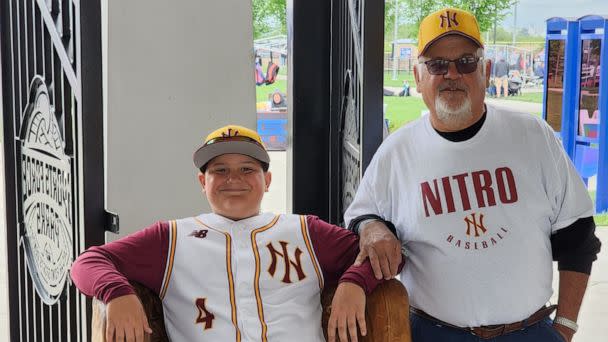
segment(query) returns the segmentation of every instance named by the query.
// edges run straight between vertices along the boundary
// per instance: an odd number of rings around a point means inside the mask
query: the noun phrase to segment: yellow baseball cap
[[[233,153],[246,155],[256,159],[268,166],[270,159],[266,149],[258,133],[248,128],[236,125],[229,125],[220,128],[214,131],[207,136],[203,144],[194,152],[193,159],[196,168],[200,169],[204,166],[212,159],[218,156],[225,154]]]
[[[470,39],[480,47],[484,47],[476,18],[469,12],[455,8],[444,8],[429,15],[422,20],[420,24],[418,38],[418,51],[419,55],[423,55],[430,46],[432,44],[439,39],[447,35],[454,34],[458,34]]]

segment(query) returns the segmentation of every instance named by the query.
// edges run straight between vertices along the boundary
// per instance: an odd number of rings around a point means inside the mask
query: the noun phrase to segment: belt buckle
[[[493,338],[504,335],[507,324],[502,324],[494,327],[487,327],[489,326],[481,327],[473,327],[469,328],[471,334],[482,339],[488,339]]]

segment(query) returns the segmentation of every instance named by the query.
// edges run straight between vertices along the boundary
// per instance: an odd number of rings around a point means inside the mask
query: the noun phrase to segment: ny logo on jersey
[[[287,283],[292,283],[290,276],[291,276],[291,266],[295,269],[299,282],[306,277],[303,271],[301,263],[301,256],[302,252],[297,246],[294,253],[295,262],[290,259],[288,252],[288,242],[280,241],[282,252],[277,251],[271,243],[266,244],[269,250],[271,255],[271,263],[268,269],[269,274],[274,277],[276,271],[277,263],[277,256],[283,257],[285,268],[285,272],[283,277],[282,282]]]
[[[480,237],[480,231],[482,235],[487,232],[487,230],[483,223],[484,215],[480,213],[479,216],[479,223],[477,220],[476,213],[472,213],[472,214],[466,217],[465,217],[464,221],[466,222],[467,226],[466,235],[472,236],[471,235],[471,228],[473,228],[475,237]]]
[[[195,324],[204,323],[203,329],[205,330],[210,329],[212,328],[213,318],[214,320],[215,316],[207,310],[205,305],[206,299],[207,298],[197,298],[195,302],[198,311],[198,315]]]
[[[447,21],[447,27],[451,29],[452,25],[457,26],[459,25],[458,20],[457,22],[456,17],[457,13],[451,13],[450,11],[446,11],[446,15],[440,15],[441,22],[439,27],[443,28],[446,24]]]
[[[204,229],[200,230],[195,230],[188,236],[194,236],[192,237],[203,239],[201,238],[206,238],[208,231],[207,229]]]

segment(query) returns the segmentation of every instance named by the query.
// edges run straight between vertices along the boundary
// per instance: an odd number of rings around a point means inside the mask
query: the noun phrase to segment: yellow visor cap
[[[209,134],[202,145],[195,152],[193,156],[194,164],[198,170],[212,159],[220,155],[233,153],[247,155],[264,163],[269,164],[270,158],[259,134],[251,129],[242,126],[234,125],[229,125],[220,128]]]
[[[458,34],[470,39],[480,47],[483,47],[481,36],[476,18],[470,13],[461,9],[451,8],[444,8],[429,15],[422,20],[420,24],[418,38],[418,51],[419,55],[423,55],[432,43],[445,36],[451,34]]]

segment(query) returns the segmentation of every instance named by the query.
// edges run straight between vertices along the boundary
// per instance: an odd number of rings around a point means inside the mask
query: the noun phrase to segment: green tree
[[[511,43],[512,41],[512,32],[505,29],[504,27],[498,26],[496,30],[495,38],[497,43]],[[494,31],[490,30],[489,34],[489,38],[487,42],[488,43],[492,43],[494,39]],[[485,40],[485,35],[484,38]]]
[[[385,8],[384,6],[385,14],[385,34],[386,40],[392,41],[394,30],[394,24],[396,7],[395,6],[395,0],[385,0]],[[398,18],[398,25],[399,31],[403,25],[407,23],[407,7],[404,0],[398,0],[398,11],[399,9]],[[403,38],[403,36],[399,35],[399,38]]]
[[[271,35],[286,34],[287,30],[286,19],[286,0],[252,0],[254,35],[254,39],[260,38]]]
[[[399,26],[398,33],[398,37],[401,38],[410,38],[417,39],[418,29],[418,27],[414,24],[410,23],[406,23],[404,24]]]
[[[528,28],[520,28],[517,33],[516,38],[517,41],[538,42],[543,42],[545,41],[545,37],[541,36],[533,35],[529,32]]]
[[[487,31],[493,27],[495,21],[499,24],[504,18],[510,9],[518,0],[404,0],[407,4],[406,9],[408,20],[413,23],[418,27],[422,19],[431,13],[444,7],[454,7],[463,9],[469,11],[474,14],[477,19],[481,32]]]

